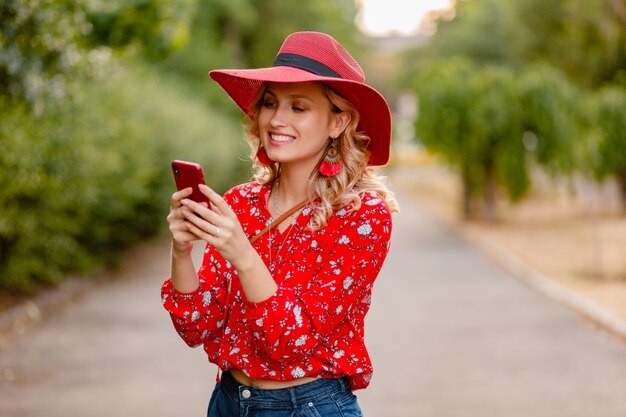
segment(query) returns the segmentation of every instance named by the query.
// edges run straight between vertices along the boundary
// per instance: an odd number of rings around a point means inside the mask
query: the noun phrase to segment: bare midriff
[[[313,377],[305,377],[287,381],[280,381],[250,378],[241,371],[236,369],[231,369],[230,372],[233,377],[241,384],[261,389],[280,389],[287,388],[304,384],[315,381],[317,379]]]

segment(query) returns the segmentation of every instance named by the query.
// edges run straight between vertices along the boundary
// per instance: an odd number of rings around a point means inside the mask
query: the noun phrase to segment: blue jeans
[[[224,372],[221,380],[215,387],[208,408],[207,417],[363,417],[356,397],[352,392],[346,378],[336,379],[321,379],[297,386],[283,389],[265,390],[243,385],[236,381],[229,372]]]

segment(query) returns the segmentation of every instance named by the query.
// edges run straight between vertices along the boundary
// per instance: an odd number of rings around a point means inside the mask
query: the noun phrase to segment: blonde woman
[[[209,403],[208,416],[362,416],[353,391],[369,386],[373,368],[364,343],[364,318],[370,306],[373,285],[388,252],[392,226],[391,213],[397,211],[397,204],[382,179],[376,176],[369,166],[386,164],[389,156],[391,120],[388,104],[376,90],[364,83],[364,75],[359,65],[342,46],[326,33],[298,32],[287,36],[272,67],[246,70],[217,70],[209,74],[250,118],[249,137],[255,166],[253,182],[236,186],[222,197],[206,186],[200,189],[212,202],[209,208],[190,200],[191,188],[173,193],[168,221],[173,238],[171,277],[162,286],[162,300],[180,336],[191,346],[203,346],[209,358],[222,372]],[[202,266],[196,271],[190,254],[194,240],[207,242]]]

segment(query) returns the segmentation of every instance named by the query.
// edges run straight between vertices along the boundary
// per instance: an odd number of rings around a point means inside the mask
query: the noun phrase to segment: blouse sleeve
[[[166,280],[161,289],[163,307],[170,313],[174,327],[182,339],[191,347],[199,346],[209,340],[220,340],[223,329],[225,312],[224,306],[233,272],[229,265],[226,269],[219,265],[224,261],[211,245],[207,244],[202,266],[198,272],[199,286],[193,293],[181,293],[174,288],[170,279]]]
[[[182,339],[191,347],[196,347],[210,340],[218,343],[223,333],[225,314],[224,307],[233,278],[236,273],[232,265],[223,258],[212,245],[207,243],[201,267],[198,271],[199,287],[193,293],[181,293],[174,288],[170,278],[164,282],[161,292],[163,306],[170,314],[174,327]],[[230,206],[238,203],[236,190],[232,189],[223,196]]]
[[[297,296],[293,289],[281,286],[273,296],[263,302],[255,304],[251,310],[253,318],[252,325],[257,346],[273,359],[282,361],[295,360],[312,349],[351,315],[355,309],[369,309],[373,284],[382,266],[388,252],[392,224],[391,215],[385,203],[379,198],[375,207],[362,204],[361,209],[349,215],[343,227],[339,228],[336,239],[322,267],[314,275],[308,289]]]

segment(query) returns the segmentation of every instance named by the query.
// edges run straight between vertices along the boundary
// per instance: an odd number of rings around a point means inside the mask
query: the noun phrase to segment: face
[[[319,83],[271,83],[267,88],[262,99],[262,104],[258,117],[259,135],[262,143],[271,159],[280,163],[284,166],[300,164],[303,168],[312,170],[323,155],[330,137],[337,137],[345,127],[347,115],[331,111],[331,104]]]

